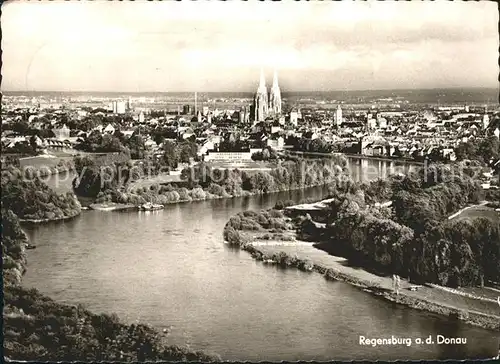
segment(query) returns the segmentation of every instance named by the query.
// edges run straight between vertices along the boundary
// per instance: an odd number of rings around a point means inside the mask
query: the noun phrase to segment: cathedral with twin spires
[[[281,94],[278,82],[278,78],[276,70],[274,73],[273,82],[269,95],[268,94],[263,71],[261,69],[260,82],[257,91],[254,98],[253,110],[252,114],[254,123],[266,120],[267,117],[279,116],[281,113]]]

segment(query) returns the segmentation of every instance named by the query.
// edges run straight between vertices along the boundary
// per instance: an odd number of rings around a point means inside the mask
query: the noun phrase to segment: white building
[[[77,110],[76,113],[77,111],[77,116],[80,118],[86,117],[88,114],[88,112],[84,110]]]
[[[377,125],[377,120],[373,118],[370,117],[367,121],[367,127],[370,129],[375,129]]]
[[[387,120],[384,118],[380,118],[377,120],[379,128],[383,129],[387,128]]]
[[[290,114],[290,123],[294,126],[296,127],[298,124],[298,112],[296,111],[292,111]]]
[[[281,130],[281,125],[272,125],[271,128],[271,134],[277,133],[281,131],[282,129]]]
[[[268,139],[267,141],[267,145],[275,150],[283,150],[284,148],[284,138],[280,136],[276,139]]]
[[[282,105],[280,88],[279,88],[277,72],[275,70],[273,78],[273,83],[270,94],[269,101],[269,112],[275,115],[280,115],[281,113],[281,109]]]
[[[113,134],[115,133],[115,128],[110,124],[108,124],[103,130],[104,133]]]
[[[250,152],[210,152],[203,158],[206,162],[210,161],[231,162],[237,162],[252,161],[251,155],[253,154],[251,150]]]
[[[338,105],[338,107],[335,113],[335,123],[338,127],[339,126],[341,125],[343,120],[342,115],[342,110],[340,105]]]
[[[69,128],[64,124],[61,128],[55,129],[53,129],[53,132],[57,140],[64,140],[69,139],[70,135],[70,128]]]
[[[486,129],[488,127],[490,120],[488,115],[486,114],[484,114],[483,118],[482,122],[483,120],[483,129]]]
[[[125,114],[127,110],[127,106],[126,102],[122,101],[113,101],[112,104],[112,112],[116,114]]]

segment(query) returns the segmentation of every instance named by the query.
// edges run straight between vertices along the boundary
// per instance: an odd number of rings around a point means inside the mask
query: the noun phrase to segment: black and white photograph
[[[272,362],[291,361],[498,360],[500,352],[500,202],[499,5],[491,1],[61,1],[17,1],[4,1],[1,7],[1,207],[3,358],[6,362]]]

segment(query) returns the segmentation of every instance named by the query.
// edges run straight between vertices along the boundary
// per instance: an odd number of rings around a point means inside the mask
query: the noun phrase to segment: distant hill
[[[449,89],[425,89],[403,90],[363,90],[341,91],[298,91],[288,92],[284,89],[281,95],[285,98],[294,99],[303,98],[327,100],[350,101],[374,101],[380,99],[397,99],[406,100],[412,103],[435,103],[437,102],[445,104],[456,103],[497,103],[499,99],[499,90],[495,88],[451,88]],[[82,92],[44,91],[4,91],[3,94],[7,96],[50,97],[65,97],[90,96],[116,98],[137,97],[170,97],[189,98],[193,97],[194,92],[94,92],[90,91]],[[203,98],[217,99],[248,98],[253,97],[253,91],[249,92],[208,92],[198,93],[199,101]]]

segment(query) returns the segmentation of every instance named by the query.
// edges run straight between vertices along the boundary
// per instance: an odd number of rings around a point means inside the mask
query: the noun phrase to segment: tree
[[[125,145],[129,148],[132,160],[133,159],[143,159],[145,155],[145,143],[142,136],[134,133],[126,142]]]
[[[499,158],[500,146],[499,139],[495,136],[491,136],[484,139],[479,145],[478,149],[478,153],[482,159],[485,163],[489,163],[491,159],[495,160]]]
[[[198,148],[196,143],[191,141],[185,141],[179,145],[179,158],[180,162],[185,163],[189,163],[191,158],[195,158],[197,155]]]
[[[36,153],[38,149],[37,140],[37,139],[35,135],[32,135],[29,139],[29,144],[33,151],[33,153]]]
[[[26,121],[22,120],[22,121],[15,122],[12,127],[12,129],[13,131],[22,135],[26,135],[28,132],[30,128],[28,123]]]
[[[177,168],[179,160],[178,157],[176,147],[174,143],[170,141],[165,141],[163,145],[163,154],[161,158],[161,161],[162,165],[169,167],[170,169],[174,169]]]

